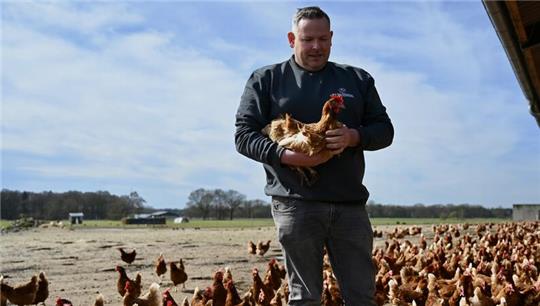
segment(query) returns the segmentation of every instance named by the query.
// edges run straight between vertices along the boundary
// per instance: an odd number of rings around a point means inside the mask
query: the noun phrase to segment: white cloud
[[[47,177],[152,179],[166,184],[181,185],[200,173],[210,176],[216,172],[236,172],[246,161],[238,157],[233,146],[234,116],[245,78],[227,67],[218,60],[207,57],[194,50],[186,50],[171,44],[172,34],[146,31],[113,36],[102,44],[98,50],[88,49],[69,40],[6,21],[4,25],[4,80],[10,86],[4,91],[3,108],[3,150],[7,150],[52,157],[70,154],[81,161],[74,163],[60,163],[34,162],[18,169],[29,174]],[[62,9],[63,18],[70,20],[69,11]],[[191,183],[195,187],[204,181]]]
[[[153,22],[156,17],[136,10],[138,3],[75,3],[40,3],[3,4],[2,39],[2,153],[15,163],[2,165],[3,184],[9,188],[12,173],[25,177],[26,184],[14,188],[67,189],[99,184],[99,188],[126,193],[136,190],[153,205],[181,205],[189,192],[199,187],[235,189],[251,198],[263,196],[264,173],[261,165],[237,154],[233,145],[234,115],[247,77],[254,67],[286,59],[291,52],[284,40],[291,16],[295,6],[290,3],[270,4],[232,4],[249,27],[220,29],[213,22],[199,22],[208,14],[228,17],[179,2],[176,8],[187,8],[168,20],[158,20],[171,26],[158,27]],[[491,52],[498,45],[491,30],[462,24],[438,4],[392,5],[385,13],[364,14],[364,8],[377,12],[377,4],[366,2],[362,8],[345,3],[328,5],[335,24],[333,60],[363,67],[372,74],[396,128],[394,145],[385,150],[367,154],[366,183],[376,201],[396,204],[463,202],[493,204],[531,201],[540,197],[533,187],[538,178],[538,140],[530,139],[533,124],[518,86],[498,79],[514,80],[503,52]],[[533,152],[522,149],[523,143],[530,143]],[[184,19],[182,15],[188,11],[193,15]],[[404,40],[396,35],[396,31],[405,35]],[[241,33],[231,40],[230,33]],[[173,27],[179,19],[180,29]]]

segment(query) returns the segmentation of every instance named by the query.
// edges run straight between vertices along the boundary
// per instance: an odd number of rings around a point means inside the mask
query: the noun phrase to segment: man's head
[[[317,71],[322,69],[328,61],[331,48],[331,41],[333,33],[330,29],[330,20],[327,14],[318,7],[306,7],[298,10],[293,17],[292,26],[292,31],[288,33],[288,40],[291,47],[294,51],[295,59],[296,63],[303,68],[309,71]]]

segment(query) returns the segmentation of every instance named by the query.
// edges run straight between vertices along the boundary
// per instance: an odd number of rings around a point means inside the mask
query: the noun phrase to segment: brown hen
[[[38,278],[35,274],[28,283],[22,284],[17,285],[13,287],[5,283],[1,282],[1,295],[9,300],[12,304],[19,305],[28,305],[32,304],[35,298],[38,287]]]
[[[329,158],[333,155],[332,151],[326,148],[326,141],[325,134],[328,130],[340,128],[344,125],[336,119],[341,109],[345,108],[343,96],[334,93],[323,105],[321,117],[319,121],[314,123],[304,123],[294,119],[287,113],[283,118],[275,119],[262,130],[263,134],[268,135],[270,139],[277,143],[281,146],[293,151],[303,153],[310,156],[321,154]],[[301,180],[311,186],[317,180],[317,172],[313,169],[309,167],[291,167],[300,174]]]

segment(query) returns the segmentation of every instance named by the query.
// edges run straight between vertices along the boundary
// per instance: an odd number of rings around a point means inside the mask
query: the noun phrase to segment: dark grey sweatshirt
[[[245,87],[236,116],[236,126],[235,141],[238,152],[254,160],[262,163],[266,173],[266,182],[265,193],[270,196],[277,196],[329,202],[352,202],[366,204],[369,194],[363,183],[365,169],[364,150],[379,150],[392,144],[394,129],[375,87],[373,78],[365,71],[355,67],[330,62],[319,72],[309,72],[296,65],[293,56],[287,61],[258,69],[250,76]],[[359,131],[360,143],[357,147],[346,148],[340,155],[335,156],[327,162],[314,168],[319,173],[319,179],[312,186],[302,183],[297,172],[280,163],[280,157],[284,149],[262,134],[261,130],[274,119],[287,112],[294,118],[305,123],[319,122],[324,102],[335,92],[343,95],[346,108],[339,113],[338,120],[350,128],[355,128]]]

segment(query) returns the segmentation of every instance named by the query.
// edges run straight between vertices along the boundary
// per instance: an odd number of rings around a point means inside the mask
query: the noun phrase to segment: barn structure
[[[513,220],[516,221],[523,221],[527,220],[540,221],[540,204],[514,204],[513,207]]]
[[[505,50],[522,90],[530,105],[530,111],[540,127],[540,1],[499,1],[483,0],[483,4]]]
[[[84,215],[82,212],[72,212],[74,213],[69,213],[69,220],[70,224],[82,224]]]

